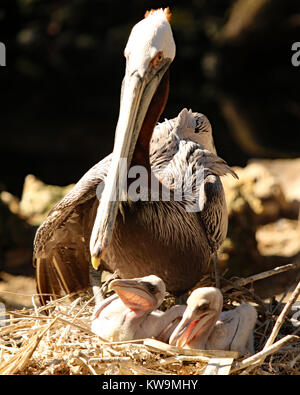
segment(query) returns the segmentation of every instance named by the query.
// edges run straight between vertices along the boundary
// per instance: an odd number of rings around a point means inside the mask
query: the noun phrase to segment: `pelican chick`
[[[150,275],[142,278],[126,279],[116,279],[111,282],[110,289],[114,290],[116,293],[103,301],[96,308],[92,320],[91,328],[93,332],[108,341],[118,341],[131,340],[152,337],[158,337],[176,318],[181,317],[186,307],[182,305],[174,306],[166,312],[156,310],[164,300],[166,289],[164,282],[158,277],[154,275]],[[160,340],[168,341],[168,337]]]
[[[253,330],[256,322],[257,316],[255,308],[248,304],[243,304],[230,311],[222,312],[223,300],[223,296],[219,289],[212,287],[204,287],[194,290],[187,300],[187,306],[181,321],[170,336],[169,343],[179,347],[203,349],[228,350],[236,351],[245,354],[249,349],[250,353],[254,353],[253,338]]]

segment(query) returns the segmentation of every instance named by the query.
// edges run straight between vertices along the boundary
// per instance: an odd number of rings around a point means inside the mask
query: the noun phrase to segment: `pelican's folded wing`
[[[224,191],[220,177],[229,174],[236,178],[239,178],[234,171],[229,167],[225,161],[216,155],[208,151],[204,150],[201,155],[201,163],[203,167],[203,173],[204,175],[197,189],[198,194],[199,218],[205,231],[212,252],[216,251],[224,241],[227,233],[228,219],[227,209]]]
[[[97,209],[99,202],[96,195],[97,190],[105,178],[111,162],[111,154],[90,169],[78,182],[68,194],[59,202],[53,208],[45,220],[38,229],[35,237],[34,244],[33,262],[36,267],[36,272],[37,290],[40,296],[40,300],[44,305],[51,296],[54,298],[86,288],[89,284],[89,265],[90,261],[89,246],[89,239]]]

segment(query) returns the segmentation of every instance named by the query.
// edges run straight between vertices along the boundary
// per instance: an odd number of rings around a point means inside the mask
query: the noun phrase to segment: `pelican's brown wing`
[[[227,233],[228,219],[227,208],[224,191],[220,177],[229,174],[237,179],[238,177],[235,172],[228,165],[225,161],[216,155],[204,149],[201,154],[201,162],[204,168],[204,175],[203,183],[199,189],[199,218],[205,231],[212,252],[216,251],[224,241]]]
[[[157,142],[157,148],[153,154],[153,159],[152,168],[165,185],[171,189],[182,188],[183,197],[186,202],[187,210],[195,213],[205,234],[206,240],[199,240],[203,245],[208,244],[212,253],[218,249],[225,239],[227,231],[228,217],[225,196],[220,177],[229,174],[237,178],[236,174],[228,165],[224,160],[214,153],[207,150],[200,144],[189,139],[184,139],[180,140],[177,135],[169,133],[168,140],[171,150],[163,150],[163,143],[160,147]],[[159,157],[158,166],[156,166],[155,155]]]
[[[43,304],[52,296],[54,298],[86,288],[89,284],[89,267],[90,261],[89,244],[90,234],[93,227],[94,220],[99,202],[96,195],[97,188],[100,186],[107,173],[111,159],[111,155],[109,155],[89,170],[78,182],[74,187],[51,211],[46,219],[41,225],[37,231],[34,242],[34,252],[33,261],[36,268],[36,272],[37,290],[40,295],[40,299]]]

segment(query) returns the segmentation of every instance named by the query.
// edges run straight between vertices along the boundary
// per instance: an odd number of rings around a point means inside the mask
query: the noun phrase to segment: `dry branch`
[[[284,345],[290,341],[299,340],[299,337],[291,335],[287,335],[272,345],[268,347],[248,358],[247,358],[240,362],[237,362],[233,367],[231,371],[231,373],[232,373],[245,368],[251,365],[253,365],[253,367],[257,366],[256,363],[267,356],[274,353],[278,350]]]
[[[174,355],[196,356],[200,356],[208,358],[233,358],[235,359],[241,356],[239,353],[235,351],[213,350],[186,349],[170,345],[160,341],[153,339],[145,339],[143,344],[149,347],[149,348],[159,352],[164,352],[168,354]]]
[[[300,293],[300,282],[299,280],[298,284],[289,299],[282,311],[278,317],[274,326],[271,334],[266,343],[265,348],[269,347],[274,341],[277,336],[282,325],[284,321],[292,306],[296,301]]]
[[[281,327],[283,324],[287,315],[289,312],[292,306],[296,301],[300,293],[300,282],[299,280],[298,284],[289,299],[276,321],[272,331],[262,351],[267,350],[268,350],[273,343],[277,336]],[[259,359],[255,365],[252,367],[254,368],[263,363],[266,356],[263,355],[263,357]],[[291,336],[290,334],[290,336],[295,338],[296,339],[300,339],[296,336]]]
[[[300,263],[296,261],[296,263],[289,264],[281,266],[279,266],[271,270],[266,271],[250,276],[246,278],[241,278],[232,284],[226,286],[221,289],[223,293],[227,292],[228,291],[236,286],[241,287],[253,282],[281,273],[290,270],[295,269],[300,267]]]

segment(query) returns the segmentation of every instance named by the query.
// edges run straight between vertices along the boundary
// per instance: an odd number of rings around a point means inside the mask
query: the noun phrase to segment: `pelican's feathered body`
[[[118,213],[113,236],[102,263],[105,269],[116,271],[121,278],[137,277],[154,273],[163,279],[169,291],[179,295],[194,285],[203,273],[207,270],[211,255],[221,244],[225,238],[227,230],[227,214],[224,194],[221,182],[219,177],[228,173],[234,174],[227,164],[214,153],[206,149],[198,141],[205,135],[211,132],[208,128],[197,133],[197,120],[208,119],[201,114],[183,110],[176,119],[164,122],[156,127],[150,144],[150,161],[153,173],[163,184],[167,190],[178,190],[177,186],[183,186],[182,201],[176,201],[171,197],[171,201],[142,201],[122,203],[122,210]],[[197,184],[195,168],[203,166],[203,180]],[[189,205],[201,205],[201,211],[187,212]],[[186,185],[181,181],[186,174]]]
[[[225,162],[217,156],[213,141],[210,123],[204,115],[183,109],[177,118],[157,124],[167,100],[169,79],[168,68],[175,54],[172,35],[166,12],[160,9],[150,14],[143,22],[147,28],[144,35],[149,34],[150,44],[143,49],[145,56],[140,60],[140,53],[134,59],[130,58],[139,44],[132,45],[133,35],[139,33],[136,25],[129,39],[125,52],[127,64],[121,95],[121,105],[115,140],[114,151],[88,171],[69,193],[55,206],[37,232],[34,244],[34,257],[37,269],[37,284],[39,293],[59,295],[85,288],[89,283],[89,265],[116,272],[122,278],[141,277],[152,274],[159,276],[165,282],[167,290],[176,294],[180,294],[191,288],[208,268],[211,257],[224,240],[227,232],[227,214],[224,193],[220,177],[228,173],[236,175]],[[140,197],[133,200],[128,190],[135,184],[129,172],[136,167],[145,169],[148,180],[137,188]],[[128,182],[126,189],[122,191],[122,184],[115,181],[121,176],[119,166],[120,158],[126,158],[129,171],[122,179]],[[159,186],[157,193],[151,196],[150,180],[156,180]],[[119,195],[120,190],[127,197],[121,201],[110,197]],[[102,191],[100,203],[96,195],[97,189]],[[181,190],[183,198],[177,198]],[[165,192],[169,192],[169,197],[165,199]],[[43,303],[48,298],[42,297]],[[141,44],[140,51],[144,48]]]
[[[183,110],[177,118],[159,124],[154,131],[150,147],[150,162],[155,175],[171,185],[180,181],[179,176],[185,175],[180,171],[203,165],[205,172],[203,183],[195,186],[200,189],[195,195],[203,206],[200,212],[186,212],[186,202],[166,201],[143,201],[122,203],[122,210],[117,215],[115,228],[111,243],[102,262],[103,268],[117,273],[121,278],[127,278],[155,274],[164,279],[168,290],[180,294],[193,286],[207,269],[214,248],[218,248],[224,240],[227,232],[227,216],[225,199],[220,177],[228,173],[233,174],[227,164],[214,153],[205,149],[197,140],[201,140],[201,133],[210,134],[209,130],[197,132],[197,120],[207,119],[204,115]],[[55,206],[37,232],[34,245],[37,269],[38,289],[40,293],[59,295],[84,288],[89,285],[89,269],[90,261],[89,240],[99,202],[96,196],[97,187],[105,178],[113,157],[109,155],[89,170],[66,196]],[[184,133],[192,133],[193,129],[195,134],[183,137]],[[196,180],[187,178],[192,183]],[[194,129],[190,127],[194,121]]]

